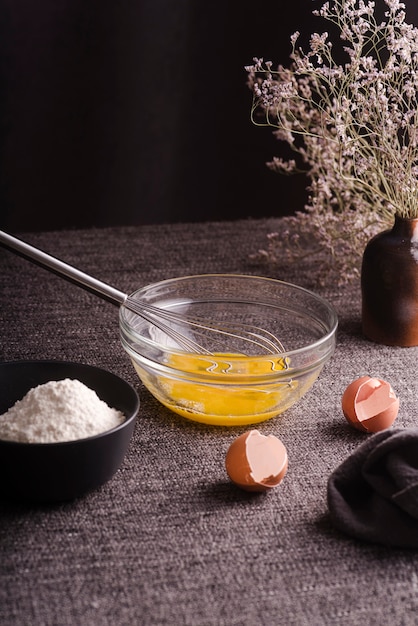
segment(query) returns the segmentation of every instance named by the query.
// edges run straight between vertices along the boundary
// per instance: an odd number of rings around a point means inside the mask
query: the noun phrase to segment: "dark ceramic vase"
[[[418,346],[418,219],[407,219],[396,216],[392,229],[382,232],[371,239],[365,249],[363,257],[361,279],[362,301],[362,328],[365,336],[378,343],[397,346]]]

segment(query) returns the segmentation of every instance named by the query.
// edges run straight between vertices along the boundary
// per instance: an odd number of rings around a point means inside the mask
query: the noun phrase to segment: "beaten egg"
[[[289,369],[289,358],[247,357],[238,354],[218,353],[210,356],[181,353],[168,355],[167,364],[172,370],[172,375],[151,376],[133,360],[134,367],[149,389],[166,407],[188,419],[216,425],[246,425],[266,420],[279,414],[293,404],[297,394],[302,395],[306,388],[313,383],[308,377],[302,383],[291,379],[278,381],[272,374]],[[312,377],[318,377],[315,372]]]

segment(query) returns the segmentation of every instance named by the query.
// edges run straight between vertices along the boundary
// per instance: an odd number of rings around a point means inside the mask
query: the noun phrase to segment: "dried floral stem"
[[[251,115],[255,124],[272,127],[278,140],[287,143],[295,155],[295,159],[274,158],[268,165],[272,169],[283,174],[305,171],[309,179],[309,200],[304,212],[297,213],[293,228],[309,225],[302,220],[302,215],[308,215],[310,222],[317,221],[313,231],[325,239],[325,247],[335,258],[339,237],[352,242],[352,256],[359,256],[358,238],[345,231],[355,224],[369,233],[389,223],[395,214],[407,218],[418,218],[418,29],[406,23],[405,5],[397,0],[330,0],[313,13],[329,22],[339,33],[337,48],[327,32],[311,34],[308,52],[298,47],[299,33],[292,35],[291,66],[287,68],[280,64],[274,71],[271,63],[257,58],[247,70],[254,97]],[[377,19],[376,3],[383,19]],[[336,232],[336,216],[340,224],[340,232]]]

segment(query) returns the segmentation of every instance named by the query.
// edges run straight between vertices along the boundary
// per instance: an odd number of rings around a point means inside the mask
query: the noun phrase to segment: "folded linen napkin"
[[[414,548],[418,547],[418,428],[389,429],[373,435],[337,468],[329,478],[327,490],[328,506],[332,522],[336,528],[356,538],[389,546]]]

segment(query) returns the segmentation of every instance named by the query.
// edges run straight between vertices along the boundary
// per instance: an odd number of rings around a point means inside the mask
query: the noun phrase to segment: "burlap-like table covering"
[[[117,308],[0,248],[1,360],[40,359],[74,360],[107,368],[135,385],[142,399],[139,418],[126,460],[113,479],[102,488],[74,502],[48,507],[29,507],[0,501],[0,623],[7,625],[89,626],[150,625],[358,625],[394,626],[418,624],[418,555],[414,550],[395,549],[356,540],[335,530],[329,518],[326,497],[327,478],[368,436],[349,428],[342,415],[339,400],[348,382],[365,373],[389,380],[402,400],[397,427],[417,426],[417,349],[376,346],[361,336],[359,284],[343,287],[328,285],[320,290],[336,307],[339,317],[338,348],[311,391],[285,415],[259,425],[260,432],[279,436],[289,451],[289,471],[281,486],[265,496],[248,495],[230,485],[224,467],[225,453],[232,439],[248,428],[218,428],[195,424],[176,416],[157,403],[140,384],[119,342]],[[247,255],[265,244],[265,236],[277,223],[271,220],[246,220],[233,223],[183,224],[20,234],[22,238],[127,292],[154,281],[186,274],[224,272],[274,275],[274,269],[252,263]],[[290,267],[275,277],[313,288],[308,262],[305,267]]]

